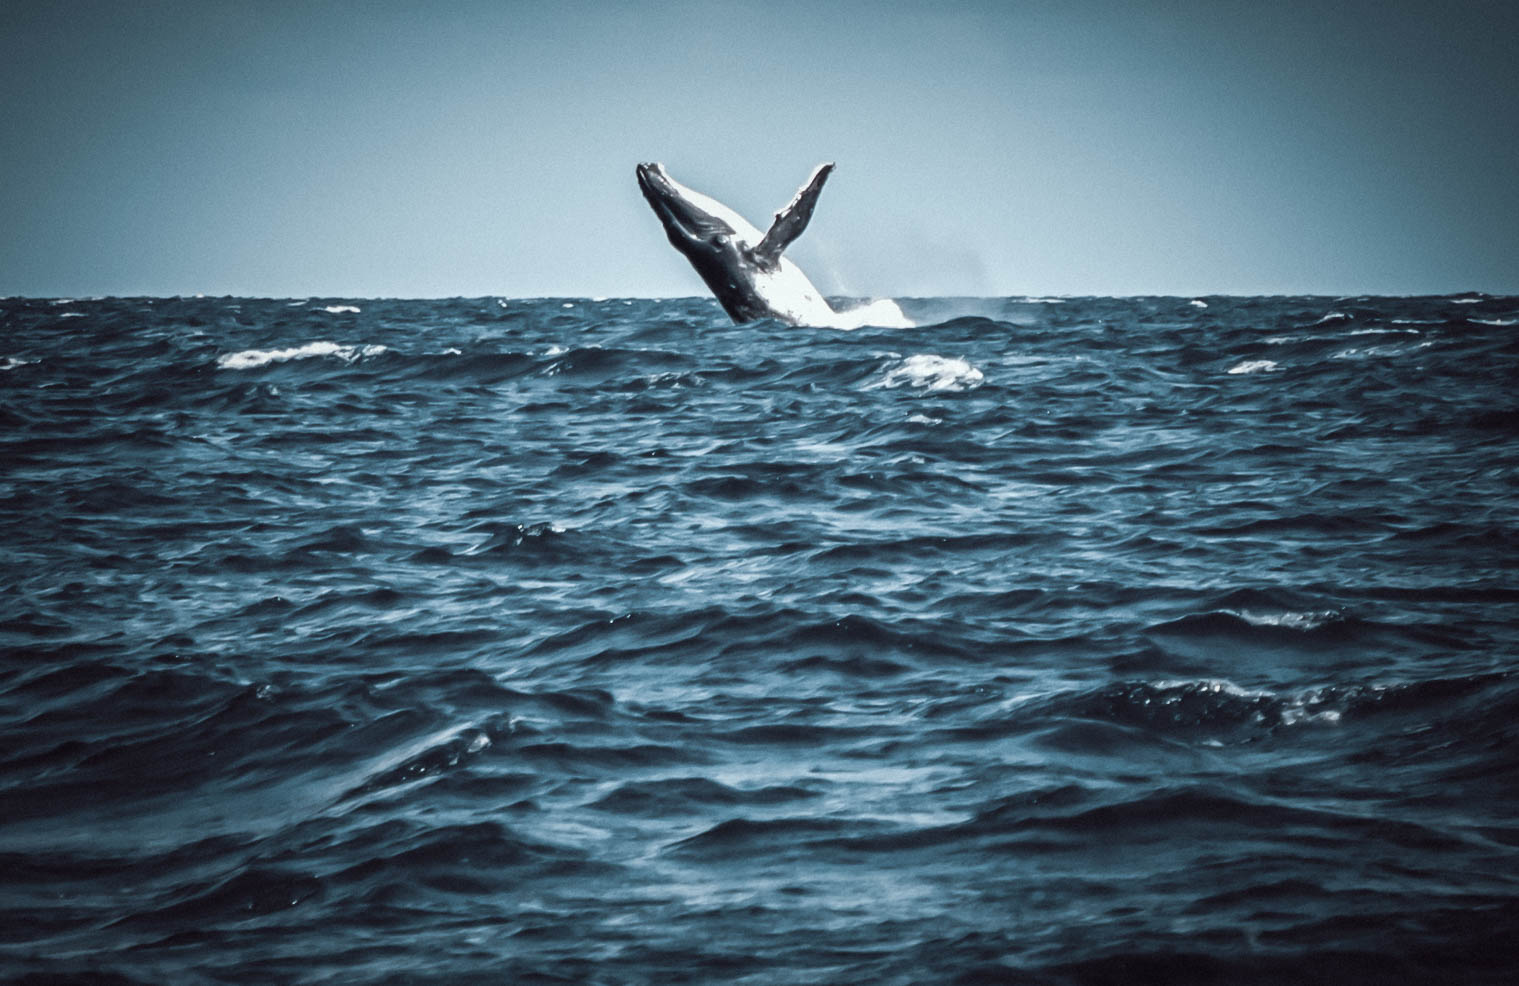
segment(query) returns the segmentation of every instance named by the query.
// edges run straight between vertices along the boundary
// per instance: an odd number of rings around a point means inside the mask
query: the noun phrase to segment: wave
[[[1432,340],[1426,340],[1410,345],[1400,345],[1392,344],[1377,346],[1346,348],[1331,354],[1330,358],[1337,360],[1402,356],[1429,348],[1437,344]]]
[[[1279,362],[1271,360],[1247,360],[1230,367],[1226,372],[1233,375],[1277,372],[1280,368]]]
[[[238,370],[259,368],[278,362],[324,356],[334,356],[346,362],[352,362],[386,352],[388,347],[381,345],[342,345],[328,341],[318,341],[291,348],[271,350],[246,350],[217,357],[216,363],[219,368]]]
[[[813,800],[820,796],[818,791],[791,785],[774,785],[755,788],[738,788],[701,776],[689,776],[624,783],[590,806],[609,813],[642,815],[653,818],[665,818],[674,813],[702,814],[714,807],[734,807],[748,805],[766,806]]]
[[[1420,330],[1407,328],[1396,328],[1370,327],[1353,330],[1348,334],[1351,336],[1372,335],[1381,334],[1411,334],[1415,335],[1420,334]]]
[[[1248,731],[1315,724],[1338,725],[1353,698],[1348,690],[1315,688],[1283,692],[1266,689],[1248,689],[1222,678],[1192,679],[1124,682],[1054,698],[1038,711],[1050,718],[1094,719],[1113,724],[1138,726],[1166,734],[1201,732],[1221,738],[1248,739]]]
[[[1497,727],[1515,700],[1512,676],[1504,671],[1421,681],[1396,680],[1346,685],[1317,685],[1299,688],[1246,687],[1223,677],[1121,681],[1091,689],[1067,692],[1018,706],[1012,718],[983,724],[981,728],[1026,731],[1055,727],[1063,730],[1072,721],[1086,720],[1142,730],[1158,738],[1194,738],[1211,742],[1254,743],[1261,734],[1314,727],[1331,730],[1324,734],[1331,742],[1357,742],[1332,731],[1388,715],[1418,717],[1459,703],[1472,705],[1480,715],[1460,730],[1475,736]],[[1096,749],[1107,751],[1105,739]]]
[[[985,381],[983,373],[964,359],[943,357],[933,354],[916,354],[900,361],[866,389],[879,388],[889,389],[906,386],[933,392],[957,392],[976,389]]]

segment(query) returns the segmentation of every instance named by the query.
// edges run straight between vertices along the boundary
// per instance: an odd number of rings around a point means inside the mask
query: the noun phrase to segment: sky
[[[825,293],[857,296],[1519,292],[1519,3],[1459,0],[1443,3],[1036,2],[435,2],[0,2],[0,296],[227,294],[276,297],[683,296],[707,293],[637,192],[634,164],[661,160],[675,178],[732,206],[763,228],[821,160],[838,163],[807,232],[787,252]]]

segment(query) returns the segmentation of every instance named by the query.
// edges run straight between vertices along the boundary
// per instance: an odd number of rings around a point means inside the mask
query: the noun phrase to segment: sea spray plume
[[[637,165],[636,174],[641,191],[662,224],[670,243],[687,258],[728,314],[737,324],[772,317],[791,324],[850,329],[868,325],[897,328],[913,326],[893,301],[886,299],[841,312],[831,307],[798,266],[781,254],[809,224],[821,189],[835,166],[831,162],[818,165],[787,206],[777,212],[769,229],[763,234],[734,210],[675,181],[658,163]]]

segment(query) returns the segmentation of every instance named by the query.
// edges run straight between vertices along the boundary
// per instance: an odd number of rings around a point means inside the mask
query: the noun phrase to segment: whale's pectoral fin
[[[818,165],[807,183],[799,190],[791,202],[782,210],[776,213],[774,222],[759,243],[750,250],[756,263],[765,268],[772,269],[778,266],[782,252],[804,231],[810,220],[819,194],[834,166],[832,162]]]

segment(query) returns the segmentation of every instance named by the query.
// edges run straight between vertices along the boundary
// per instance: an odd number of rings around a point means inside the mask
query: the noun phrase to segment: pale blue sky
[[[1512,2],[1283,4],[1231,3],[484,3],[9,3],[0,45],[0,295],[227,293],[270,296],[703,295],[706,289],[665,238],[633,182],[635,162],[661,160],[676,178],[730,204],[762,226],[820,160],[838,162],[809,230],[788,252],[824,291],[865,295],[1227,293],[1427,293],[1473,289],[1519,294],[1519,62],[1512,50],[1519,20]]]

